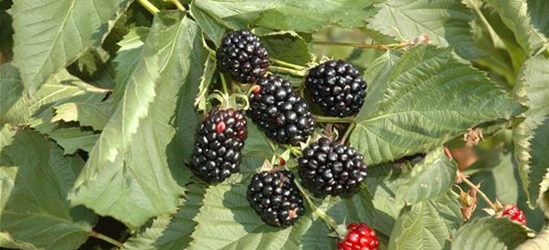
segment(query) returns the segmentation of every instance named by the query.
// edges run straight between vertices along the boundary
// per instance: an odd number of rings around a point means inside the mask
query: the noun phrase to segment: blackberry
[[[287,227],[293,225],[298,218],[304,214],[304,210],[303,199],[296,186],[295,186],[293,173],[287,170],[272,172],[264,171],[253,176],[247,191],[247,198],[253,208],[265,223],[273,226],[282,227]]]
[[[300,142],[306,141],[307,137],[312,133],[315,123],[307,103],[295,93],[290,82],[278,77],[271,75],[258,81],[258,87],[252,91],[249,97],[250,108],[247,113],[252,119],[266,134],[270,138],[280,143],[296,145]]]
[[[342,60],[330,60],[311,69],[305,80],[305,85],[310,92],[312,101],[318,104],[324,114],[342,117],[353,115],[359,111],[364,102],[367,85],[357,69],[350,64]]]
[[[242,157],[240,152],[244,144],[244,141],[247,136],[246,120],[244,116],[241,112],[230,109],[216,109],[207,116],[198,128],[195,136],[195,140],[193,155],[190,163],[190,167],[195,174],[207,182],[221,182],[233,173],[238,172]]]
[[[322,138],[317,142],[311,143],[309,147],[303,150],[303,156],[298,159],[299,168],[298,172],[305,186],[316,193],[323,194],[338,195],[344,193],[350,193],[359,185],[366,175],[366,165],[363,161],[362,155],[358,154],[354,148],[333,142],[326,138]]]
[[[229,74],[231,78],[239,82],[248,83],[253,83],[258,79],[263,77],[266,73],[270,64],[268,51],[262,46],[259,38],[247,30],[240,30],[238,31],[232,31],[225,35],[220,46],[217,50],[217,63],[218,67],[221,72]]]

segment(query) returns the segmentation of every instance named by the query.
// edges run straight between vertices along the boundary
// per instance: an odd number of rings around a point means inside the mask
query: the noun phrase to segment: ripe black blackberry
[[[304,214],[304,210],[303,199],[294,182],[294,174],[287,170],[275,171],[277,172],[264,171],[253,176],[247,192],[247,198],[251,205],[264,222],[270,225],[280,227],[287,227],[293,225],[298,218]]]
[[[356,114],[363,105],[365,97],[367,85],[357,69],[350,64],[342,60],[330,60],[311,69],[305,80],[306,87],[310,92],[312,100],[319,105],[323,113],[332,116],[344,117]]]
[[[193,154],[190,164],[190,167],[195,174],[207,182],[221,182],[233,173],[238,172],[242,157],[240,152],[244,144],[244,141],[247,136],[247,129],[246,120],[244,116],[241,112],[230,109],[216,109],[209,114],[197,129]]]
[[[309,147],[303,150],[303,156],[298,159],[299,168],[298,172],[305,186],[314,192],[320,194],[338,195],[344,193],[350,193],[362,182],[366,175],[366,165],[363,161],[362,155],[358,154],[354,148],[333,142],[326,138],[322,138],[317,142],[311,143]]]
[[[229,74],[231,78],[239,82],[248,83],[253,83],[258,79],[263,77],[266,73],[270,64],[268,51],[262,46],[259,38],[247,30],[239,30],[237,31],[232,31],[225,35],[221,45],[218,49],[216,54],[218,67],[221,72]]]
[[[258,87],[252,91],[249,97],[250,109],[246,112],[258,126],[266,133],[268,137],[280,143],[296,145],[300,142],[304,142],[312,132],[315,123],[308,105],[303,99],[296,94],[291,85],[291,83],[279,77],[271,75],[258,81]]]

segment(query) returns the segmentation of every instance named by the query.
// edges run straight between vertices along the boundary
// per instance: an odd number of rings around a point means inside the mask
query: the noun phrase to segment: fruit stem
[[[159,9],[157,7],[147,0],[137,0],[144,8],[152,14],[155,15],[159,12]]]
[[[355,123],[351,123],[347,129],[345,133],[340,141],[340,144],[344,145],[348,137],[354,129],[354,128],[356,124]]]
[[[294,180],[294,182],[300,191],[307,201],[307,202],[315,214],[320,218],[331,228],[335,231],[337,232],[338,230],[336,223],[336,220],[332,218],[327,214],[316,206],[310,198],[309,196],[301,185],[297,180]]]
[[[376,49],[384,51],[394,48],[397,49],[404,47],[409,44],[405,43],[400,43],[382,45],[384,44],[377,45],[375,45],[360,43],[341,42],[325,41],[315,41],[312,43],[319,45],[328,45],[341,46],[345,46],[361,48],[372,49]]]
[[[313,116],[317,122],[326,123],[354,123],[354,117],[331,117],[325,116],[313,115]]]
[[[494,203],[489,199],[487,195],[478,188],[475,184],[468,180],[466,176],[462,173],[458,171],[458,175],[460,180],[466,184],[471,188],[481,195],[481,196],[490,207],[496,211],[498,210]]]
[[[270,69],[273,69],[277,71],[289,73],[293,75],[299,76],[301,77],[303,77],[307,74],[303,71],[305,70],[300,70],[292,69],[284,67],[274,66],[270,66]]]
[[[220,76],[222,84],[223,90],[226,95],[229,95],[229,92],[226,81],[224,74],[220,73]]]
[[[107,236],[92,230],[90,233],[90,236],[96,238],[100,239],[111,244],[116,246],[120,248],[123,247],[123,244],[118,241],[111,238]]]
[[[178,1],[180,0],[163,0],[166,1],[171,2],[180,10],[184,12],[188,12],[187,11],[183,5]]]
[[[279,65],[287,67],[293,69],[299,70],[301,71],[306,69],[306,67],[299,65],[294,64],[287,62],[271,58],[270,60],[275,63]]]

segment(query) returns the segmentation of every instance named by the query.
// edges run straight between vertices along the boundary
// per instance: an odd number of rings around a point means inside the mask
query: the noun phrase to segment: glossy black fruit
[[[221,46],[218,49],[216,54],[218,69],[222,72],[230,75],[231,78],[239,82],[246,83],[253,83],[257,81],[257,79],[262,78],[266,73],[270,64],[268,51],[262,46],[259,38],[247,30],[241,30],[237,31],[231,31],[223,38]]]
[[[247,198],[253,208],[261,218],[265,222],[270,225],[280,227],[287,227],[293,225],[298,218],[304,214],[304,210],[303,199],[294,182],[294,176],[292,172],[285,170],[273,172],[264,171],[253,176],[247,192]]]
[[[247,136],[247,129],[246,120],[244,116],[241,112],[231,109],[215,110],[210,113],[199,126],[195,138],[194,150],[190,164],[190,167],[195,174],[207,182],[221,182],[233,173],[238,172],[242,157],[240,152]]]
[[[327,195],[338,195],[344,193],[350,193],[362,182],[366,175],[366,165],[363,161],[362,155],[358,154],[354,148],[333,142],[326,138],[322,138],[317,142],[311,143],[309,147],[303,150],[303,156],[298,159],[299,168],[298,172],[305,186],[315,193]]]
[[[296,94],[291,85],[291,83],[277,76],[271,75],[258,81],[258,85],[249,96],[250,108],[247,113],[252,119],[266,134],[270,138],[280,143],[296,145],[307,140],[308,136],[312,133],[315,123],[308,105],[303,99]]]
[[[306,87],[310,92],[312,100],[319,105],[324,114],[341,117],[357,114],[364,103],[366,92],[367,84],[362,78],[359,71],[350,64],[342,60],[330,60],[311,69],[305,80]]]

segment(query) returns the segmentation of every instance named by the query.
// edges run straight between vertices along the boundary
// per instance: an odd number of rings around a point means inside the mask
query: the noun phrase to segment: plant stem
[[[220,73],[220,76],[222,84],[223,90],[226,95],[229,95],[230,94],[228,89],[225,77],[223,73]]]
[[[492,209],[497,210],[497,208],[493,202],[489,199],[487,195],[478,188],[475,184],[468,180],[466,176],[460,172],[458,172],[458,176],[459,175],[461,180],[471,188],[481,195],[481,196],[485,201]]]
[[[283,67],[273,66],[268,67],[277,71],[289,73],[293,75],[299,76],[302,77],[306,75],[306,73],[304,71],[293,69]]]
[[[294,182],[300,191],[315,214],[320,218],[331,228],[335,231],[337,232],[338,230],[336,223],[337,223],[336,220],[332,218],[323,211],[321,210],[315,205],[299,182],[300,181],[294,180]]]
[[[188,12],[187,11],[183,5],[178,1],[180,0],[165,0],[163,1],[168,1],[173,3],[178,9],[184,12]]]
[[[326,123],[354,123],[354,117],[341,117],[343,118],[337,117],[332,117],[324,116],[314,115],[314,117],[317,122]]]
[[[159,9],[150,2],[147,0],[137,0],[140,4],[152,14],[155,15],[159,12]]]
[[[275,63],[279,65],[294,69],[298,70],[302,70],[306,69],[306,67],[298,65],[283,61],[271,58],[270,60]]]
[[[345,142],[353,130],[356,124],[355,123],[351,123],[347,129],[341,140],[340,139],[340,144],[345,144]]]
[[[116,246],[120,248],[121,247],[123,247],[123,244],[118,241],[111,238],[107,236],[92,230],[90,233],[90,236],[96,238],[100,239],[111,244]]]
[[[345,46],[361,48],[372,49],[376,49],[380,50],[385,51],[392,48],[397,48],[395,49],[401,48],[407,45],[407,43],[388,44],[386,45],[373,45],[361,43],[340,42],[326,41],[314,41],[314,44],[321,45]]]

